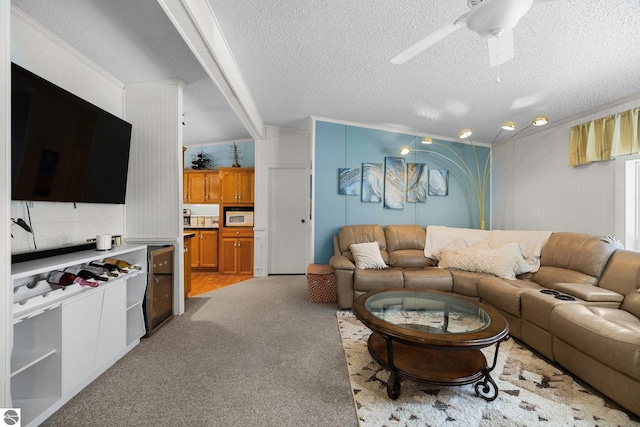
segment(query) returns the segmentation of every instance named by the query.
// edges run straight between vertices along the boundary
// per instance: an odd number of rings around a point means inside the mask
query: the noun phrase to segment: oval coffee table
[[[480,302],[447,293],[418,289],[399,288],[367,292],[354,301],[352,308],[354,315],[366,326],[373,331],[368,340],[368,349],[374,360],[391,372],[387,387],[387,394],[392,400],[400,396],[400,376],[439,385],[462,385],[475,383],[475,394],[491,402],[498,396],[498,388],[490,374],[496,365],[500,342],[509,339],[507,321],[498,311]],[[492,366],[488,366],[486,358],[480,349],[494,344],[496,345]]]

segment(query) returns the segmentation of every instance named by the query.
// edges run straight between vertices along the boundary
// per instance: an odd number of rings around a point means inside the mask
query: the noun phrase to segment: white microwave
[[[225,227],[252,227],[254,224],[254,211],[241,211],[229,210],[225,212]]]

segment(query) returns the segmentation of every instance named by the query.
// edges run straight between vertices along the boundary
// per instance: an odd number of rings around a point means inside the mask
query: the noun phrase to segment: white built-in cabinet
[[[16,264],[12,266],[11,280],[13,287],[13,343],[11,357],[11,391],[12,407],[22,408],[22,426],[38,425],[136,345],[145,332],[142,304],[147,284],[147,250],[145,245],[125,246],[116,247],[108,252],[85,251]],[[116,257],[144,267],[100,284],[97,288],[86,287],[76,284],[63,288],[53,290],[44,279],[50,270],[61,270],[69,266],[102,259],[106,257]]]

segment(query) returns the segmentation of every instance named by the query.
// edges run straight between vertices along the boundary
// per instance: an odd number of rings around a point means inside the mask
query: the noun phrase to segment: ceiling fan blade
[[[467,14],[464,14],[453,23],[443,26],[423,39],[391,59],[391,63],[396,64],[402,64],[428,48],[442,39],[456,31],[466,23]]]
[[[514,50],[514,43],[513,30],[504,32],[498,37],[487,38],[488,42],[490,61],[490,66],[496,66],[513,59],[515,55]]]

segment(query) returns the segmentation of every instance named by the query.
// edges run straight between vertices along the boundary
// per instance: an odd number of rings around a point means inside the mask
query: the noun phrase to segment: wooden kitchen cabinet
[[[200,268],[218,268],[218,244],[219,232],[216,230],[206,230],[200,232]]]
[[[220,203],[227,204],[254,204],[254,169],[250,168],[220,168]]]
[[[219,270],[220,274],[253,275],[253,230],[250,228],[227,229],[222,230],[220,238],[220,251]]]
[[[183,182],[183,203],[198,204],[208,204],[206,203],[216,204],[220,203],[220,175],[218,171],[184,171]]]
[[[220,173],[216,171],[215,173],[209,172],[205,173],[205,203],[219,204],[221,199],[220,192]]]
[[[198,171],[185,171],[183,176],[184,186],[183,202],[196,204],[205,202],[205,174]]]
[[[218,230],[200,230],[195,232],[195,236],[192,243],[191,258],[191,268],[202,268],[213,269],[218,268],[219,232]]]

